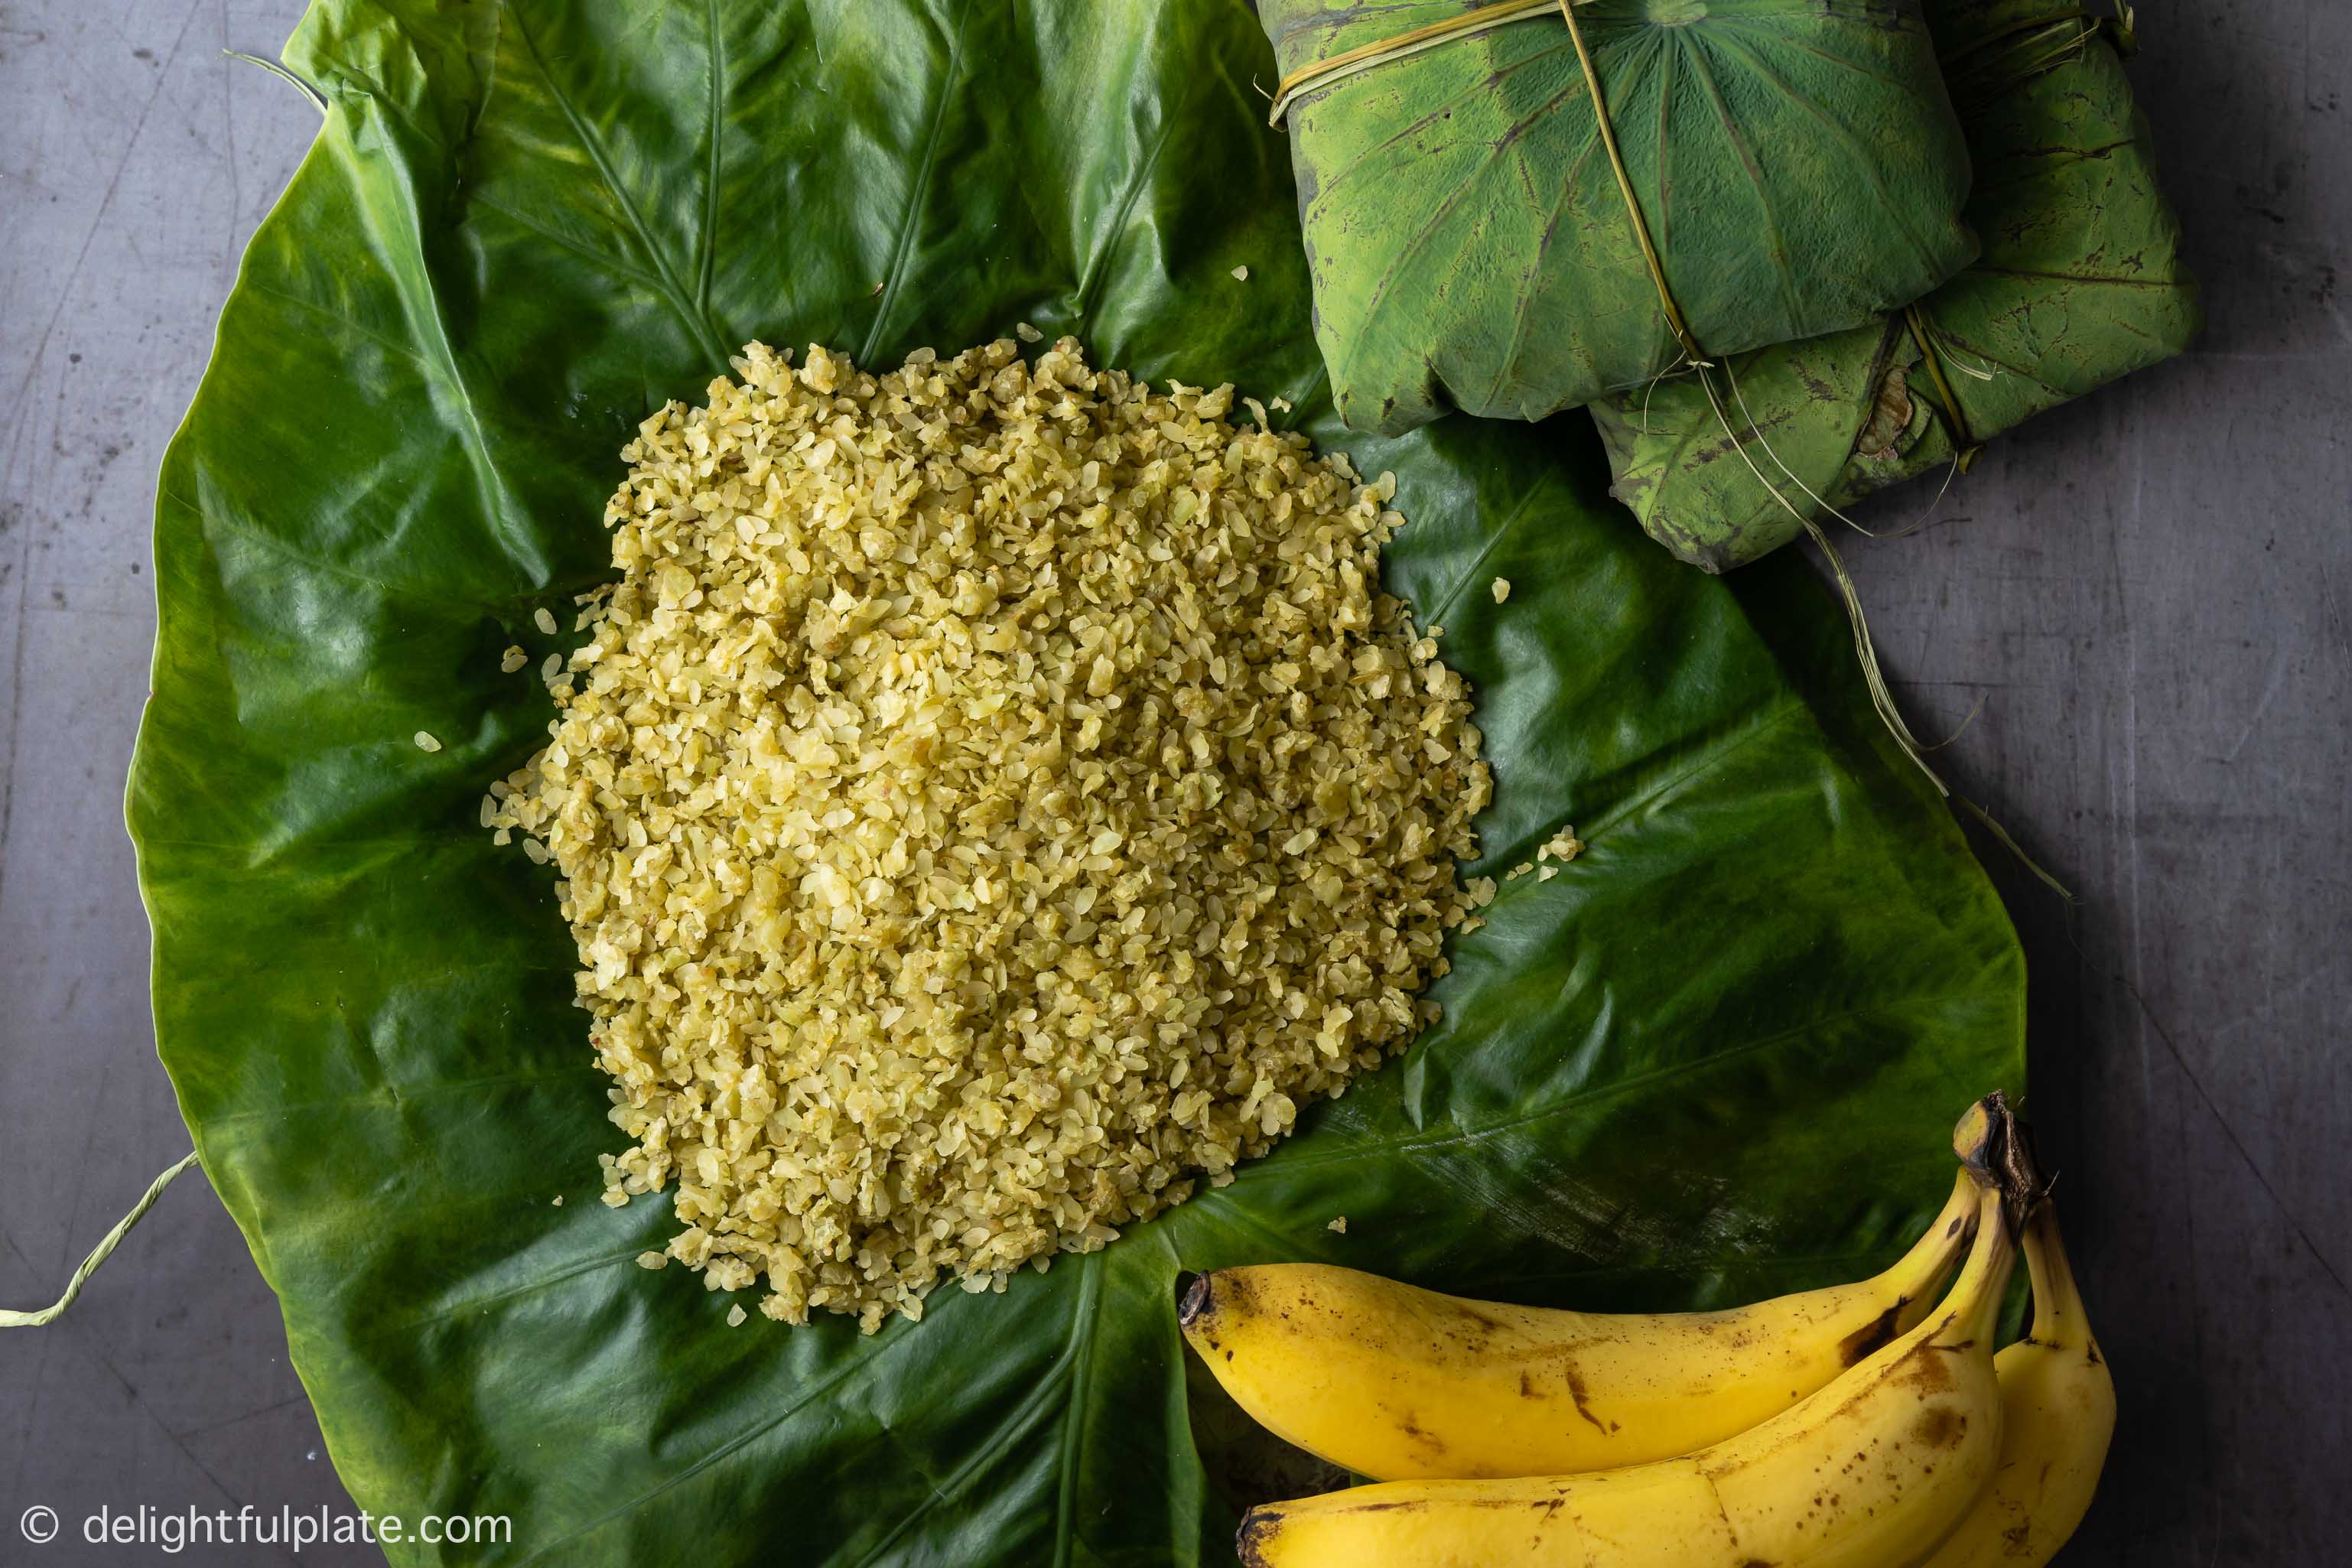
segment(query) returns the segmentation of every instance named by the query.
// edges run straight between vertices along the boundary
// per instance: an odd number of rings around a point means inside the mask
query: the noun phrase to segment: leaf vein
[[[906,213],[896,238],[891,264],[866,337],[856,361],[862,367],[869,365],[878,349],[891,310],[904,285],[929,184],[940,156],[945,125],[962,69],[962,60],[971,6],[968,0],[959,9],[948,58],[922,152],[910,184]]]
[[[1361,1142],[1349,1148],[1320,1151],[1282,1162],[1281,1170],[1315,1168],[1372,1157],[1385,1157],[1408,1150],[1419,1152],[1475,1144],[1551,1121],[1643,1088],[1710,1071],[1758,1053],[1817,1036],[1826,1024],[1854,1021],[1918,1006],[1976,998],[1979,993],[1969,991],[1907,997],[1880,1006],[1853,1008],[1820,1016],[1715,1051],[1696,1059],[1665,1065],[1567,1095],[1555,1103],[1522,1114],[1475,1126],[1458,1125],[1390,1141]]]
[[[660,291],[715,367],[725,364],[728,352],[709,319],[692,307],[668,258],[656,241],[635,202],[611,161],[609,151],[585,121],[548,63],[520,7],[506,7],[503,12],[512,18],[516,37],[582,148],[597,169],[600,179],[613,195],[615,205],[660,279]]]
[[[1067,1568],[1074,1532],[1078,1474],[1092,1383],[1092,1353],[1098,1332],[1102,1265],[1090,1261],[1084,1268],[1079,1299],[1074,1310],[1073,1334],[1070,1345],[1070,1391],[1057,1460],[1057,1505],[1055,1568]]]
[[[708,122],[709,150],[699,241],[699,262],[696,299],[697,310],[707,321],[715,270],[719,208],[720,197],[724,127],[723,104],[727,61],[718,0],[707,0],[706,13],[709,80]]]
[[[1423,627],[1442,625],[1506,539],[1528,514],[1537,496],[1553,482],[1552,471],[1548,468],[1538,474],[1504,520],[1489,534],[1450,588],[1420,617]]]
[[[1090,259],[1079,289],[1079,309],[1074,332],[1082,342],[1088,341],[1094,315],[1100,304],[1099,292],[1108,283],[1108,263],[1122,247],[1135,204],[1153,174],[1174,129],[1174,116],[1163,116],[1160,131],[1147,157],[1131,178],[1120,201],[1108,238]]]

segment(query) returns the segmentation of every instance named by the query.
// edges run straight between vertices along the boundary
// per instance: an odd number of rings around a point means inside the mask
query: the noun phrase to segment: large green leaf
[[[1023,320],[1079,334],[1105,363],[1292,398],[1318,437],[1339,438],[1317,372],[1283,143],[1261,124],[1265,43],[1240,0],[874,0],[680,5],[553,0],[466,9],[334,0],[312,11],[287,57],[329,100],[321,137],[248,255],[201,394],[163,467],[157,541],[163,628],[130,807],[155,927],[158,1036],[207,1168],[283,1302],[292,1352],[351,1490],[376,1511],[509,1514],[511,1546],[449,1551],[463,1563],[1185,1563],[1229,1560],[1231,1518],[1195,1457],[1171,1300],[1181,1268],[1277,1258],[1330,1258],[1474,1291],[1592,1304],[1717,1302],[1856,1273],[1889,1253],[1944,1194],[1944,1129],[1968,1098],[2021,1076],[2021,960],[1994,896],[1941,809],[1859,700],[1837,612],[1793,562],[1729,587],[1684,571],[1614,515],[1589,431],[1448,423],[1354,452],[1400,479],[1391,572],[1476,684],[1499,794],[1483,826],[1491,866],[1509,867],[1567,821],[1591,846],[1557,880],[1510,882],[1441,987],[1444,1024],[1233,1184],[995,1297],[941,1291],[920,1324],[724,1327],[728,1300],[630,1261],[672,1228],[665,1199],[600,1207],[595,1154],[614,1149],[546,871],[475,826],[482,784],[529,755],[551,708],[499,654],[606,567],[600,509],[633,423],[671,395],[693,395],[740,339],[842,344],[868,360],[984,339]]]
[[[1340,413],[1350,426],[1397,433],[1454,409],[1533,419],[1665,374],[1685,354],[1666,321],[1570,35],[1555,9],[1310,88],[1288,107],[1320,338]],[[1706,354],[1718,355],[1843,329],[1925,294],[1973,257],[1977,243],[1958,219],[1969,167],[1916,0],[1578,0],[1574,7],[1622,156],[1672,295]],[[1465,0],[1262,0],[1265,25],[1285,74],[1463,14]]]

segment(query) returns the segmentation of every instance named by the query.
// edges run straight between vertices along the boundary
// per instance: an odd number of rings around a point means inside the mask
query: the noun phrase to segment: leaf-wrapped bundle
[[[1533,419],[1660,376],[1686,357],[1662,301],[1661,280],[1703,353],[1718,355],[1854,327],[1941,284],[1976,254],[1960,216],[1969,183],[1966,153],[1916,0],[1580,0],[1574,10],[1633,195],[1659,259],[1653,274],[1593,104],[1574,38],[1554,7],[1287,94],[1286,109],[1321,345],[1339,412],[1350,426],[1396,434],[1458,407],[1481,415]],[[1465,0],[1264,0],[1260,12],[1286,81],[1306,67],[1464,15]]]
[[[2130,35],[2112,18],[2052,15],[2046,0],[1930,0],[1928,9],[1979,179],[1967,215],[1986,243],[1983,258],[1917,306],[1851,331],[1734,359],[1716,387],[1727,424],[1694,377],[1628,393],[1593,405],[1617,475],[1613,491],[1675,554],[1715,572],[1748,562],[1794,537],[1803,525],[1877,489],[1973,454],[1977,445],[2041,412],[2181,351],[2202,321],[2196,287],[2182,258],[2179,228],[2155,180],[2149,129],[2133,100],[2121,57]]]

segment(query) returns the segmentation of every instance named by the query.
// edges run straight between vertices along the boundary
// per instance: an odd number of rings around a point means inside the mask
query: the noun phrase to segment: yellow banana
[[[1685,1458],[1585,1475],[1491,1480],[1417,1480],[1385,1483],[1252,1510],[1241,1527],[1241,1557],[1247,1568],[1906,1568],[1923,1560],[1950,1533],[1987,1485],[2000,1453],[2002,1408],[1990,1341],[2015,1250],[1997,1192],[1980,1195],[1976,1242],[1951,1298],[1927,1321],[1805,1400],[1753,1429]]]
[[[2034,1316],[2028,1338],[2001,1351],[1994,1361],[2004,1408],[2000,1459],[1990,1489],[1925,1568],[2041,1568],[2069,1539],[2090,1506],[2116,1419],[2114,1384],[2090,1329],[2066,1258],[2054,1215],[2045,1199],[2026,1225],[2024,1248],[2032,1287]]]
[[[1219,1270],[1194,1280],[1180,1313],[1189,1341],[1241,1406],[1277,1436],[1346,1469],[1378,1479],[1552,1475],[1613,1468],[1688,1453],[1761,1423],[1826,1384],[1922,1320],[1966,1246],[1978,1210],[1977,1187],[1963,1173],[1945,1210],[1908,1254],[1885,1272],[1856,1284],[1804,1292],[1725,1312],[1603,1316],[1465,1300],[1349,1269],[1319,1265],[1278,1265]]]

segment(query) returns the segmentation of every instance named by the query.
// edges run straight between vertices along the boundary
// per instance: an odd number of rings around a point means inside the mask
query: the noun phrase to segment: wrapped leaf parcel
[[[1339,411],[1350,427],[1398,434],[1457,407],[1484,416],[1532,419],[1655,379],[1689,361],[1854,327],[1936,287],[1972,258],[1978,246],[1959,217],[1969,183],[1966,153],[1916,0],[1578,0],[1262,1],[1260,14],[1283,74],[1275,110],[1291,135],[1319,340]]]
[[[2196,287],[2182,259],[2179,224],[2156,183],[2148,127],[2134,102],[2121,60],[2130,34],[2117,18],[2052,15],[2046,0],[1929,0],[1928,14],[1969,136],[1979,181],[1967,215],[1986,243],[1983,258],[1925,300],[1861,328],[1732,360],[1714,388],[1728,424],[1694,377],[1626,393],[1593,405],[1617,476],[1613,489],[1652,535],[1683,559],[1716,572],[1750,561],[1794,537],[1804,525],[1884,487],[1956,461],[1965,467],[1981,443],[2042,411],[2182,351],[2202,321]]]

